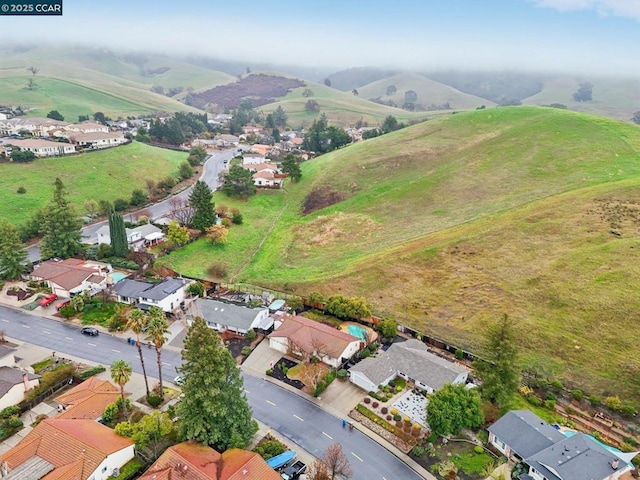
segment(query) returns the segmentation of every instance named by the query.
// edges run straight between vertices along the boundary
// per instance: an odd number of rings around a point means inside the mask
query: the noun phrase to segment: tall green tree
[[[189,152],[188,161],[194,167],[201,164],[207,156],[206,150],[203,146],[197,145],[196,146],[192,146]]]
[[[278,106],[274,111],[272,115],[273,117],[273,123],[275,127],[285,127],[287,123],[288,117],[284,109],[280,106]]]
[[[60,114],[60,112],[56,110],[52,110],[47,114],[47,118],[56,120],[60,121],[64,121],[64,118],[62,114]]]
[[[444,384],[444,386],[429,396],[429,401],[426,408],[428,424],[434,432],[441,435],[459,434],[463,428],[474,428],[480,426],[484,421],[480,396],[475,389],[468,389],[463,385]]]
[[[217,333],[209,327],[202,318],[197,317],[188,331],[182,352],[183,364],[180,371],[184,378],[182,386],[183,400],[177,405],[177,411],[180,418],[180,433],[183,438],[198,441],[222,451],[232,447],[241,448],[246,447],[257,430],[257,424],[252,418],[252,412],[243,389],[243,383],[239,368],[230,353],[223,345]]]
[[[127,316],[127,322],[126,327],[131,329],[135,336],[136,344],[137,349],[142,369],[146,391],[146,396],[148,397],[150,393],[148,381],[140,339],[140,335],[146,328],[148,319],[146,313],[138,308],[131,309]]]
[[[288,154],[285,159],[282,163],[282,171],[288,174],[293,182],[297,182],[301,179],[302,175],[301,169],[299,164],[293,154]]]
[[[169,325],[164,312],[160,307],[154,306],[149,310],[147,328],[147,340],[151,341],[155,347],[157,360],[159,383],[159,394],[161,398],[164,398],[162,371],[161,350],[168,339]]]
[[[129,249],[127,238],[126,230],[123,218],[121,214],[113,212],[109,216],[109,221],[110,239],[112,250],[114,256],[123,258],[127,256]]]
[[[123,360],[117,360],[112,363],[110,370],[111,372],[111,377],[114,382],[118,384],[120,388],[122,404],[125,418],[127,417],[126,409],[126,405],[124,393],[124,387],[131,377],[132,373],[132,367],[130,363]]]
[[[54,193],[53,200],[44,210],[41,227],[42,240],[40,246],[40,250],[43,258],[49,258],[53,257],[68,258],[78,253],[81,249],[81,229],[82,223],[75,211],[66,198],[67,194],[64,184],[58,177],[54,183],[55,188]]]
[[[237,197],[243,199],[250,197],[256,193],[256,189],[251,171],[238,165],[232,165],[224,179],[223,192],[230,197]]]
[[[194,186],[189,197],[189,201],[192,209],[193,209],[193,216],[191,222],[191,227],[199,230],[204,233],[208,227],[212,226],[216,220],[215,205],[213,201],[213,193],[210,187],[203,181],[197,181]]]
[[[516,341],[515,323],[505,314],[500,320],[489,326],[486,332],[484,342],[484,359],[475,362],[476,372],[482,381],[481,390],[483,398],[501,407],[508,405],[516,392],[520,384],[521,372],[518,362],[518,349]]]
[[[170,242],[175,245],[180,246],[185,244],[189,241],[190,237],[188,229],[186,227],[182,226],[176,221],[172,220],[167,227],[167,237]]]
[[[11,280],[18,279],[25,270],[28,262],[26,249],[16,228],[3,218],[0,222],[0,278]]]

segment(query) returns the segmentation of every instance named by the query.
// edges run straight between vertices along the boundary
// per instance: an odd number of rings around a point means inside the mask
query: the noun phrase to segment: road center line
[[[119,350],[113,349],[112,348],[112,352],[119,353],[121,353]]]
[[[330,436],[330,435],[323,431],[323,432],[321,433],[330,439],[334,440],[332,439],[334,438]]]
[[[10,323],[9,320],[3,319],[1,320],[6,323]]]
[[[52,333],[46,330],[41,331],[45,334],[51,335],[50,334]]]
[[[304,419],[300,417],[299,416],[294,414],[293,416],[299,420],[304,422]]]
[[[273,402],[268,400],[266,400],[267,403],[273,406],[275,406],[277,405]]]
[[[352,455],[360,461],[363,462],[363,459],[361,458],[353,452],[351,452]]]
[[[73,341],[73,338],[67,337],[65,337],[65,339]]]
[[[162,362],[162,365],[167,366],[171,366],[171,365],[170,363]]]
[[[97,345],[96,344],[88,343],[89,346],[96,347]]]
[[[25,325],[23,323],[22,327],[25,328],[29,329],[31,327],[27,325]]]

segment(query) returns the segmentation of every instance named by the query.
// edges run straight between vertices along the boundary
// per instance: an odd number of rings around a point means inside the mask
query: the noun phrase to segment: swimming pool
[[[362,340],[367,340],[367,330],[364,328],[360,326],[353,324],[348,324],[347,326],[347,330],[349,334],[353,336]]]
[[[109,276],[112,280],[114,284],[117,283],[127,277],[127,275],[121,272],[113,271],[115,272],[110,273]]]

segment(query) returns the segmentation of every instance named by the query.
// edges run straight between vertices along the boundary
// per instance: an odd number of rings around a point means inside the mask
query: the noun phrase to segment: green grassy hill
[[[0,56],[0,96],[5,104],[19,104],[36,108],[30,115],[43,116],[52,109],[57,109],[69,120],[76,121],[78,116],[101,111],[112,117],[136,115],[160,111],[197,111],[178,101],[190,87],[195,90],[208,88],[233,81],[233,76],[199,67],[167,57],[155,56],[128,56],[105,50],[91,50],[84,48],[48,48],[44,47],[27,51],[4,50]],[[182,87],[185,92],[172,98],[150,91],[152,85],[168,88]],[[35,81],[36,88],[32,90],[26,88],[30,77]],[[32,65],[39,70],[34,77],[27,69]],[[166,69],[165,73],[155,73]]]
[[[371,102],[362,95],[358,96],[322,85],[310,82],[306,82],[308,86],[295,89],[280,101],[261,107],[261,110],[268,114],[280,106],[285,110],[288,116],[288,123],[295,127],[308,127],[320,114],[325,113],[331,124],[352,125],[361,120],[373,126],[381,123],[387,116],[391,115],[404,122],[422,120],[437,115],[437,112],[412,112]],[[308,100],[315,100],[320,106],[320,113],[309,113],[305,111],[305,106]],[[310,97],[303,97],[303,92],[309,88],[314,94]]]
[[[474,111],[440,118],[325,155],[303,165],[304,179],[283,192],[262,193],[247,203],[233,202],[219,195],[215,202],[241,208],[246,224],[231,229],[228,245],[212,246],[203,240],[162,260],[183,274],[208,277],[207,267],[213,266],[230,278],[300,294],[315,292],[366,296],[378,312],[475,351],[486,322],[507,313],[517,320],[526,365],[543,365],[568,383],[596,394],[618,394],[640,402],[640,386],[636,380],[640,359],[634,347],[640,340],[640,294],[635,287],[640,278],[637,238],[640,228],[640,130],[634,125],[567,111],[545,108],[519,107]],[[344,200],[303,217],[301,207],[310,192],[320,189],[340,194]]]
[[[20,224],[27,220],[33,213],[50,202],[53,194],[53,182],[57,176],[63,181],[69,194],[69,199],[75,206],[79,215],[84,213],[83,202],[88,199],[113,201],[117,198],[129,199],[134,189],[147,190],[146,179],[152,179],[157,181],[168,176],[177,176],[179,164],[186,160],[186,153],[152,147],[136,142],[127,145],[68,157],[38,159],[28,164],[0,163],[0,196],[3,200],[0,216],[15,224]],[[16,193],[19,187],[24,187],[27,193],[21,194]]]
[[[425,106],[449,104],[452,109],[472,109],[482,105],[491,106],[496,105],[489,100],[461,92],[452,87],[440,83],[417,74],[405,73],[376,81],[358,88],[359,95],[365,99],[380,98],[385,101],[391,100],[401,107],[405,101],[405,91],[414,90],[418,95],[417,103]],[[397,90],[393,95],[387,95],[388,86],[395,86]]]
[[[632,118],[634,113],[640,109],[640,92],[637,79],[628,78],[598,77],[580,79],[566,76],[558,76],[545,81],[541,92],[522,101],[527,105],[547,105],[553,103],[565,104],[569,109],[582,112],[595,114],[628,121]],[[590,81],[593,85],[593,100],[586,102],[576,102],[573,98],[573,94],[578,89],[580,81]]]

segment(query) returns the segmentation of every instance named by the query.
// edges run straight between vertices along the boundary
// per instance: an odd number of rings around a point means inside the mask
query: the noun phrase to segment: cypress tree
[[[109,224],[111,245],[114,256],[124,258],[128,253],[128,242],[123,217],[119,214],[114,212],[109,215]]]
[[[191,224],[192,227],[199,230],[204,233],[206,229],[214,224],[216,219],[216,215],[214,210],[213,193],[210,187],[205,182],[197,181],[189,197],[190,204],[194,212]]]

